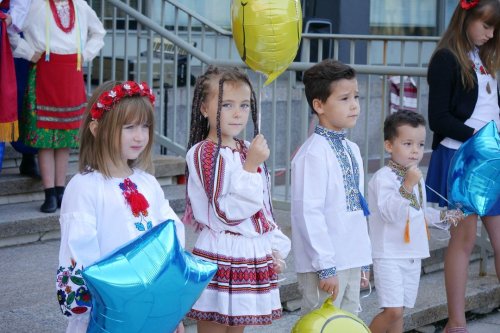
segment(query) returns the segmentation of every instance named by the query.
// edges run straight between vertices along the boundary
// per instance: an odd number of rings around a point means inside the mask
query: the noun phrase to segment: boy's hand
[[[450,210],[446,211],[445,216],[445,221],[450,224],[456,225],[465,218],[465,216],[461,210],[457,209],[455,210]]]
[[[369,287],[370,273],[370,271],[367,271],[363,272],[362,270],[361,275],[361,279],[360,286],[362,289],[367,288]]]
[[[419,182],[422,177],[422,173],[420,169],[415,165],[413,165],[408,168],[403,184],[406,190],[411,191],[412,191],[414,186]]]
[[[319,284],[319,288],[324,291],[332,295],[331,297],[333,302],[336,299],[339,291],[339,281],[337,276],[333,276],[325,279],[320,279]]]
[[[252,141],[248,151],[245,163],[243,167],[245,171],[252,172],[256,172],[260,164],[264,162],[270,156],[270,151],[268,147],[267,142],[262,134],[258,134]]]

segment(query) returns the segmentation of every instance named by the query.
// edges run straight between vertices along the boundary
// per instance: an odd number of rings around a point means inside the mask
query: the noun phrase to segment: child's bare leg
[[[403,328],[404,324],[403,316],[401,316],[401,318],[394,323],[387,332],[388,333],[401,333],[403,332]]]
[[[206,321],[198,321],[197,324],[197,332],[200,333],[243,333],[245,327],[243,326],[237,326],[231,327],[224,325],[212,322]]]
[[[445,255],[444,267],[445,277],[445,281],[448,309],[448,318],[447,328],[460,327],[465,327],[466,323],[465,314],[465,293],[467,280],[470,255],[474,246],[476,237],[477,215],[470,215],[455,227],[450,228],[451,237]]]
[[[495,216],[482,217],[483,224],[487,231],[492,247],[494,251],[494,256],[496,273],[499,280],[500,280],[500,215]]]
[[[245,326],[235,326],[231,327],[228,327],[227,333],[243,333],[244,331]]]
[[[375,316],[371,323],[369,327],[372,333],[401,333],[403,328],[403,307],[386,307],[382,312]]]

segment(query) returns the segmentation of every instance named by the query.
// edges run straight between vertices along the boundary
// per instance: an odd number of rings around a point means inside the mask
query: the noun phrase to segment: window
[[[371,0],[370,5],[370,30],[371,34],[382,35],[430,36],[437,35],[437,0]]]

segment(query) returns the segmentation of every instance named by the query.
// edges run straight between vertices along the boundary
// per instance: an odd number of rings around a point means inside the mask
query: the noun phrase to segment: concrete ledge
[[[43,193],[43,188],[41,180],[31,178],[26,176],[20,175],[17,166],[10,168],[4,168],[0,176],[0,204],[8,202],[10,196],[14,196],[20,194]],[[185,170],[185,160],[181,157],[158,155],[153,158],[154,160],[155,176],[160,180],[164,178],[169,178],[171,184],[177,184],[177,176],[184,176]],[[67,183],[78,171],[78,162],[75,160],[68,165],[68,173],[66,179]]]

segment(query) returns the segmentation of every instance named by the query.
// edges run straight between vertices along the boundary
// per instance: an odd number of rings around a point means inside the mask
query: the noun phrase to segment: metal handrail
[[[223,66],[233,66],[245,68],[249,68],[247,64],[240,60],[216,59],[201,51],[172,32],[166,29],[146,16],[122,2],[118,0],[107,0],[107,1],[134,18],[144,26],[152,30],[161,36],[169,40],[199,60],[207,64]],[[396,75],[403,75],[426,76],[426,70],[421,68],[415,68],[399,66],[388,66],[351,64],[352,66],[359,74]],[[293,62],[289,67],[290,70],[303,71],[315,64],[311,62]],[[347,38],[350,36],[354,36],[358,39],[368,39],[369,36],[354,35],[331,35],[332,37]],[[304,34],[304,37],[312,37],[319,36],[324,37],[320,34]],[[190,15],[195,16],[195,14],[184,7],[184,11]],[[177,2],[171,0],[166,0],[172,4]],[[228,31],[220,29],[225,33]],[[377,36],[377,38],[382,38],[382,36]]]

